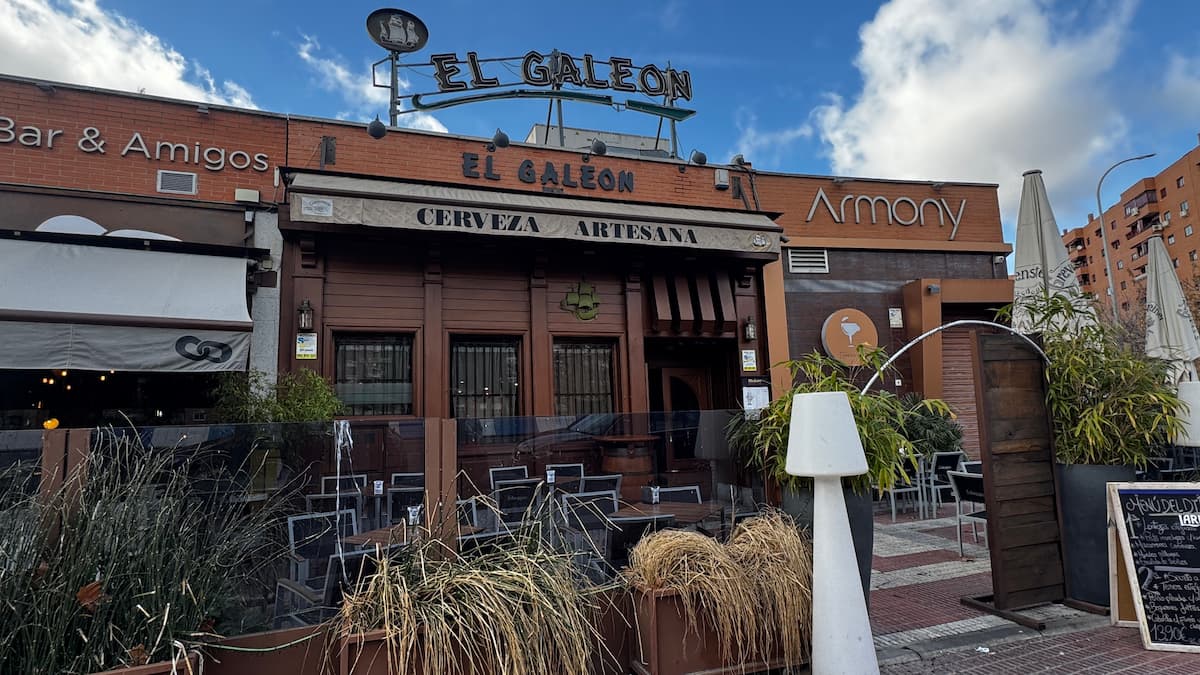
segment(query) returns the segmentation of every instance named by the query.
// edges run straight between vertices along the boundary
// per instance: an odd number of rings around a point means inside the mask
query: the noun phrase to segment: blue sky
[[[835,3],[692,1],[576,3],[527,3],[422,0],[398,5],[422,18],[431,32],[428,46],[408,59],[426,61],[431,53],[477,51],[481,57],[519,56],[529,50],[630,57],[635,63],[671,64],[692,74],[697,115],[679,126],[681,147],[702,149],[716,163],[740,151],[761,170],[1000,183],[1001,207],[1010,241],[1022,170],[1042,167],[1061,228],[1079,224],[1094,207],[1095,181],[1110,163],[1133,154],[1159,152],[1154,159],[1120,169],[1105,182],[1106,206],[1134,179],[1155,173],[1196,144],[1200,123],[1200,4],[1193,0],[1099,0],[1053,2],[1036,0],[841,0]],[[303,114],[365,120],[387,112],[384,94],[370,87],[369,63],[385,55],[365,34],[365,16],[386,3],[241,0],[167,4],[140,0],[0,1],[0,72]],[[410,125],[488,137],[497,126],[519,140],[546,114],[546,102],[496,101],[403,118]],[[653,135],[657,120],[643,115],[569,102],[564,110],[566,125]],[[409,91],[432,91],[435,87],[428,69],[408,72]]]

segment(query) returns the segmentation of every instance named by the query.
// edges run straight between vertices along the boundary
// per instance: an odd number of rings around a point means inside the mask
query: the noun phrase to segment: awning
[[[654,273],[650,275],[650,291],[647,295],[651,331],[684,335],[719,335],[736,330],[737,320],[732,280],[729,274],[719,271],[709,272],[666,274]]]
[[[460,233],[487,236],[506,236],[703,250],[713,250],[777,256],[782,230],[767,214],[757,212],[663,206],[513,192],[503,192],[324,174],[294,173],[289,188],[290,217],[291,221]]]
[[[144,371],[225,371],[246,369],[252,324],[246,306],[246,258],[14,239],[0,239],[0,369],[70,369]]]

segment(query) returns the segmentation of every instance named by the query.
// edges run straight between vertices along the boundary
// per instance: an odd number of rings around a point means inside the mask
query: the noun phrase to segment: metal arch
[[[1008,326],[988,321],[967,319],[953,321],[925,332],[906,344],[884,363],[872,376],[861,390],[861,394],[865,394],[878,379],[881,373],[897,359],[909,349],[928,337],[949,328],[964,325],[978,325],[994,327],[1007,331],[1019,337],[1029,344],[1044,360],[1048,364],[1050,360],[1039,346],[1027,336]]]

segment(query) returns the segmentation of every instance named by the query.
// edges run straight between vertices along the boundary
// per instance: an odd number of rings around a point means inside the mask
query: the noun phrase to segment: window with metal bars
[[[345,413],[349,415],[407,415],[413,413],[412,335],[366,334],[350,334],[335,334],[335,391],[345,407]]]
[[[553,347],[553,362],[555,385],[555,414],[562,416],[577,416],[598,413],[610,413],[614,411],[614,346],[611,341],[555,340]]]
[[[450,409],[455,418],[495,418],[521,415],[520,392],[520,339],[516,337],[454,337],[451,342],[451,383]]]

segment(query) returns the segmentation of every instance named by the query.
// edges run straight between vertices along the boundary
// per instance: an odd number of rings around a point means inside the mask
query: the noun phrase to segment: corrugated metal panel
[[[980,455],[978,421],[975,396],[975,374],[972,365],[970,331],[964,328],[955,328],[943,332],[942,356],[943,398],[957,416],[957,421],[963,430],[963,447],[970,459],[978,459]]]

